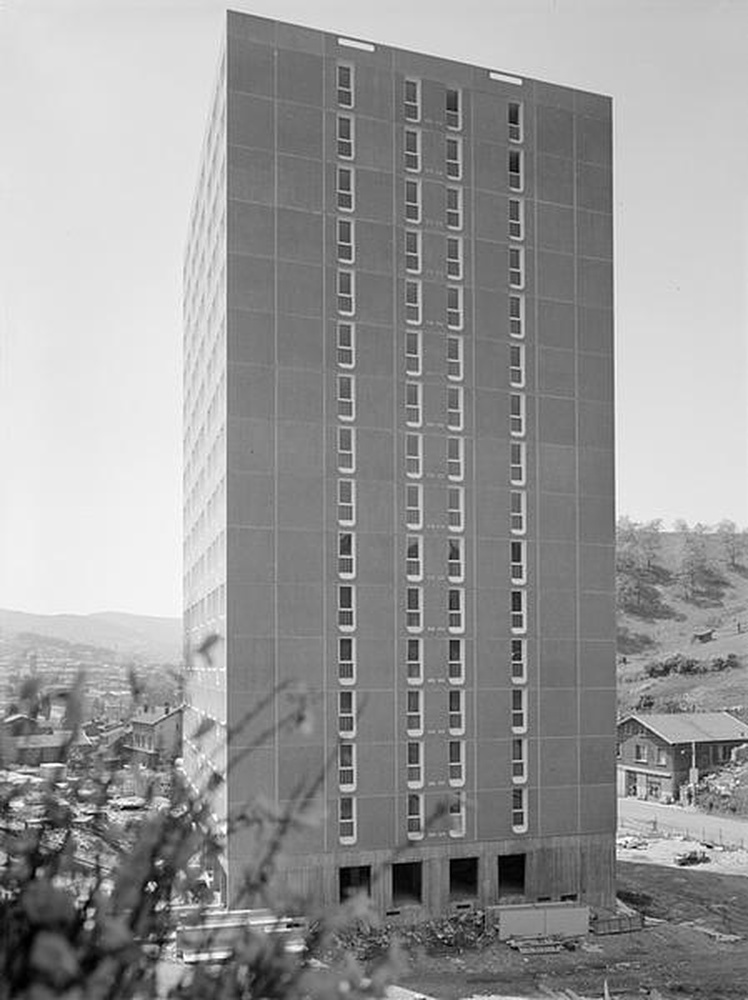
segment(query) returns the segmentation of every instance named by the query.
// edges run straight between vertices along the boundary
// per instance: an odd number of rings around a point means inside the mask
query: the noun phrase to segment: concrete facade
[[[356,885],[370,885],[382,912],[441,912],[453,904],[572,899],[605,906],[612,901],[615,810],[615,682],[611,103],[607,98],[452,62],[230,12],[185,261],[185,624],[190,646],[214,631],[225,639],[189,673],[190,717],[216,720],[209,747],[185,744],[186,765],[195,769],[211,750],[231,766],[219,818],[258,794],[284,805],[300,786],[318,787],[326,821],[287,847],[286,884],[330,903]],[[284,714],[278,686],[302,681],[314,703],[314,726],[266,735]],[[228,844],[228,896],[252,850],[251,839],[235,834]],[[263,698],[268,709],[246,718]]]

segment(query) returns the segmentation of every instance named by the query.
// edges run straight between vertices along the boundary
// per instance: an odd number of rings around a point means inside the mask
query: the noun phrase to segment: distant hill
[[[649,567],[621,571],[619,546],[618,673],[618,693],[619,711],[629,710],[637,706],[665,711],[676,707],[709,710],[748,705],[748,568],[740,561],[732,566],[724,544],[716,534],[702,535],[706,564],[695,587],[690,588],[684,577],[685,535],[677,532],[662,533]],[[676,655],[697,662],[694,673],[676,670],[663,676],[651,676],[663,662]],[[739,666],[713,670],[714,661],[725,660],[732,655]],[[703,643],[695,639],[695,632],[711,630],[712,638]],[[623,599],[626,590],[633,590],[634,598]],[[641,705],[642,698],[653,703]],[[641,607],[635,607],[641,594]]]
[[[0,609],[0,635],[12,636],[22,633],[32,633],[54,639],[112,650],[121,655],[143,661],[176,664],[181,663],[182,631],[181,619],[138,615],[119,612],[101,612],[88,615],[61,614],[57,615],[43,615]]]

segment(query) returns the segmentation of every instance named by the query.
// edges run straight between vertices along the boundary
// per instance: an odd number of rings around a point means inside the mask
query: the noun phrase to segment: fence
[[[748,840],[748,823],[744,833],[739,833],[729,827],[716,826],[719,822],[719,817],[708,817],[712,821],[707,824],[701,821],[707,817],[689,813],[687,822],[676,824],[665,823],[657,816],[647,819],[619,817],[619,826],[624,829],[630,829],[642,834],[659,834],[667,836],[678,836],[702,842],[718,844],[725,847],[731,847],[744,849]]]

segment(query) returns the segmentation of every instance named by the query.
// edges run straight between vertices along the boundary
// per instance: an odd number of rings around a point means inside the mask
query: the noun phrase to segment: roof
[[[166,711],[165,708],[155,708],[139,712],[131,717],[131,723],[136,723],[148,725],[153,725],[158,723],[169,717],[182,711],[182,706],[179,705]]]
[[[62,748],[72,741],[72,746],[90,746],[92,741],[83,733],[79,733],[73,739],[73,732],[60,730],[53,733],[31,734],[12,738],[17,749]]]
[[[672,744],[723,741],[748,741],[748,725],[726,712],[686,712],[684,713],[665,713],[661,714],[633,713],[626,716],[619,725],[630,720],[634,720],[649,729],[668,743]]]

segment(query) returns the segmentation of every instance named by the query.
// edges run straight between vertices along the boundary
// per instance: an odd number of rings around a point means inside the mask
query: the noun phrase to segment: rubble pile
[[[353,954],[360,960],[367,961],[385,954],[394,943],[407,951],[436,955],[481,949],[498,938],[498,930],[482,910],[471,910],[439,919],[412,924],[385,923],[379,926],[373,926],[362,922],[337,933],[337,943],[341,949]]]

